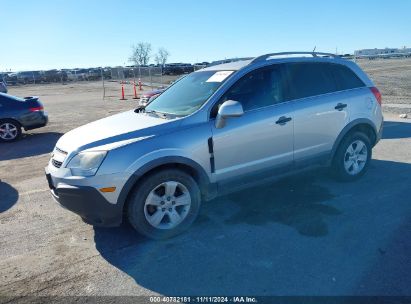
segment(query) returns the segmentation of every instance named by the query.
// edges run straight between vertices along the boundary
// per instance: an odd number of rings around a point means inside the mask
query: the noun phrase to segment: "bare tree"
[[[155,62],[159,65],[164,66],[166,63],[170,54],[169,53],[165,48],[159,48],[159,49],[156,55],[155,56]]]
[[[136,45],[132,45],[132,54],[130,58],[129,57],[129,61],[134,63],[136,65],[147,65],[149,61],[151,54],[151,52],[152,48],[150,43],[144,42],[140,42]]]

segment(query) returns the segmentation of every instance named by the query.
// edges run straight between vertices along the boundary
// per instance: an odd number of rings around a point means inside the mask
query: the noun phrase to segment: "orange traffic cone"
[[[139,90],[142,91],[142,83],[140,78],[138,81],[139,86]]]
[[[138,99],[136,87],[136,84],[134,80],[133,85],[134,95],[133,99]]]
[[[122,81],[121,83],[121,99],[119,100],[126,100],[125,97],[124,89],[124,85]]]

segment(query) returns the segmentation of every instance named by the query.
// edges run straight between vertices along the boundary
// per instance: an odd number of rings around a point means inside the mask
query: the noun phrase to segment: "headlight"
[[[71,170],[72,175],[77,176],[83,176],[85,177],[94,176],[104,159],[108,151],[91,151],[89,152],[82,152],[76,155],[71,159],[66,167]]]

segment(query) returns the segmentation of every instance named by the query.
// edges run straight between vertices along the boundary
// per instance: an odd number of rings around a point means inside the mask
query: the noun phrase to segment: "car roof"
[[[211,71],[232,70],[236,71],[241,69],[249,65],[263,65],[272,63],[289,62],[309,61],[316,62],[330,62],[341,63],[347,61],[339,56],[332,54],[325,53],[307,52],[284,52],[280,53],[274,53],[268,54],[253,58],[249,58],[236,60],[235,59],[231,62],[225,63],[209,66],[198,71]]]

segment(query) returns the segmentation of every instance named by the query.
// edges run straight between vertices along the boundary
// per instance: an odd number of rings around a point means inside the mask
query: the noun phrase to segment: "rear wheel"
[[[21,135],[21,127],[19,123],[13,120],[0,120],[0,141],[7,142],[11,142],[17,140]]]
[[[127,213],[130,224],[140,233],[150,238],[157,239],[165,239],[173,237],[181,233],[190,227],[198,215],[201,203],[200,191],[198,186],[194,179],[186,173],[179,170],[170,169],[160,171],[145,178],[139,186],[135,188],[130,197],[128,204]]]
[[[370,140],[364,133],[356,132],[355,133],[349,134],[341,143],[334,158],[333,165],[334,173],[339,180],[346,181],[353,181],[363,176],[368,168],[372,153]]]

